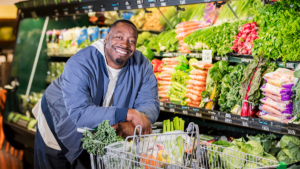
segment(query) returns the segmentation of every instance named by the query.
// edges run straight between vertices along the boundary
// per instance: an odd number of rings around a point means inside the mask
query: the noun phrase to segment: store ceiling
[[[23,1],[25,0],[0,0],[0,5],[13,5],[18,2]]]

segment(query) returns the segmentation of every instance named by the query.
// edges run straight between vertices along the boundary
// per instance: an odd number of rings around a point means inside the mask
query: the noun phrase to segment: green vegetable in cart
[[[94,134],[87,130],[83,133],[83,138],[80,140],[84,143],[82,145],[85,150],[90,154],[96,155],[102,155],[104,152],[104,147],[110,144],[115,142],[124,140],[122,137],[116,136],[116,131],[110,126],[109,121],[110,120],[106,120],[101,123],[98,126],[96,133]]]

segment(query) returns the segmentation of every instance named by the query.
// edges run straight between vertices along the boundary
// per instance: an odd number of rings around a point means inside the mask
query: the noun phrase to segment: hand
[[[134,132],[135,128],[131,122],[120,122],[122,123],[118,123],[113,126],[116,126],[116,129],[117,135],[123,137],[124,139],[128,136],[130,136],[134,135]]]
[[[134,109],[128,109],[127,116],[125,121],[130,122],[134,125],[135,128],[138,124],[139,125],[142,127],[142,133],[143,135],[147,134],[151,134],[152,133],[152,129],[151,124],[147,116],[144,114]]]

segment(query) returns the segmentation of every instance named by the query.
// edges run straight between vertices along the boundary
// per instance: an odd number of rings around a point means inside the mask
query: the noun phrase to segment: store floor
[[[3,169],[23,169],[23,164],[19,157],[19,152],[17,157],[16,157],[10,154],[10,151],[8,152],[5,151],[6,147],[6,142],[4,142],[3,145],[2,149],[0,149],[0,168]]]

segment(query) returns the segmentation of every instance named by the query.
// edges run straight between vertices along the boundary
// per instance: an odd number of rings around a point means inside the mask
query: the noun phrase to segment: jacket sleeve
[[[158,90],[157,81],[153,71],[152,64],[148,61],[146,61],[146,67],[144,71],[142,84],[137,96],[135,100],[134,109],[135,109],[147,115],[149,119],[152,124],[156,121],[159,115],[160,110],[158,98]]]
[[[127,115],[128,108],[104,107],[100,107],[99,105],[95,105],[92,100],[90,88],[90,79],[97,80],[91,71],[92,69],[88,67],[91,64],[84,64],[73,60],[66,64],[62,77],[63,77],[62,87],[61,85],[63,96],[64,102],[68,113],[70,117],[77,127],[84,127],[97,128],[98,124],[105,120],[110,120],[110,125],[120,122],[124,121],[126,117],[122,118],[118,117],[121,116]]]

